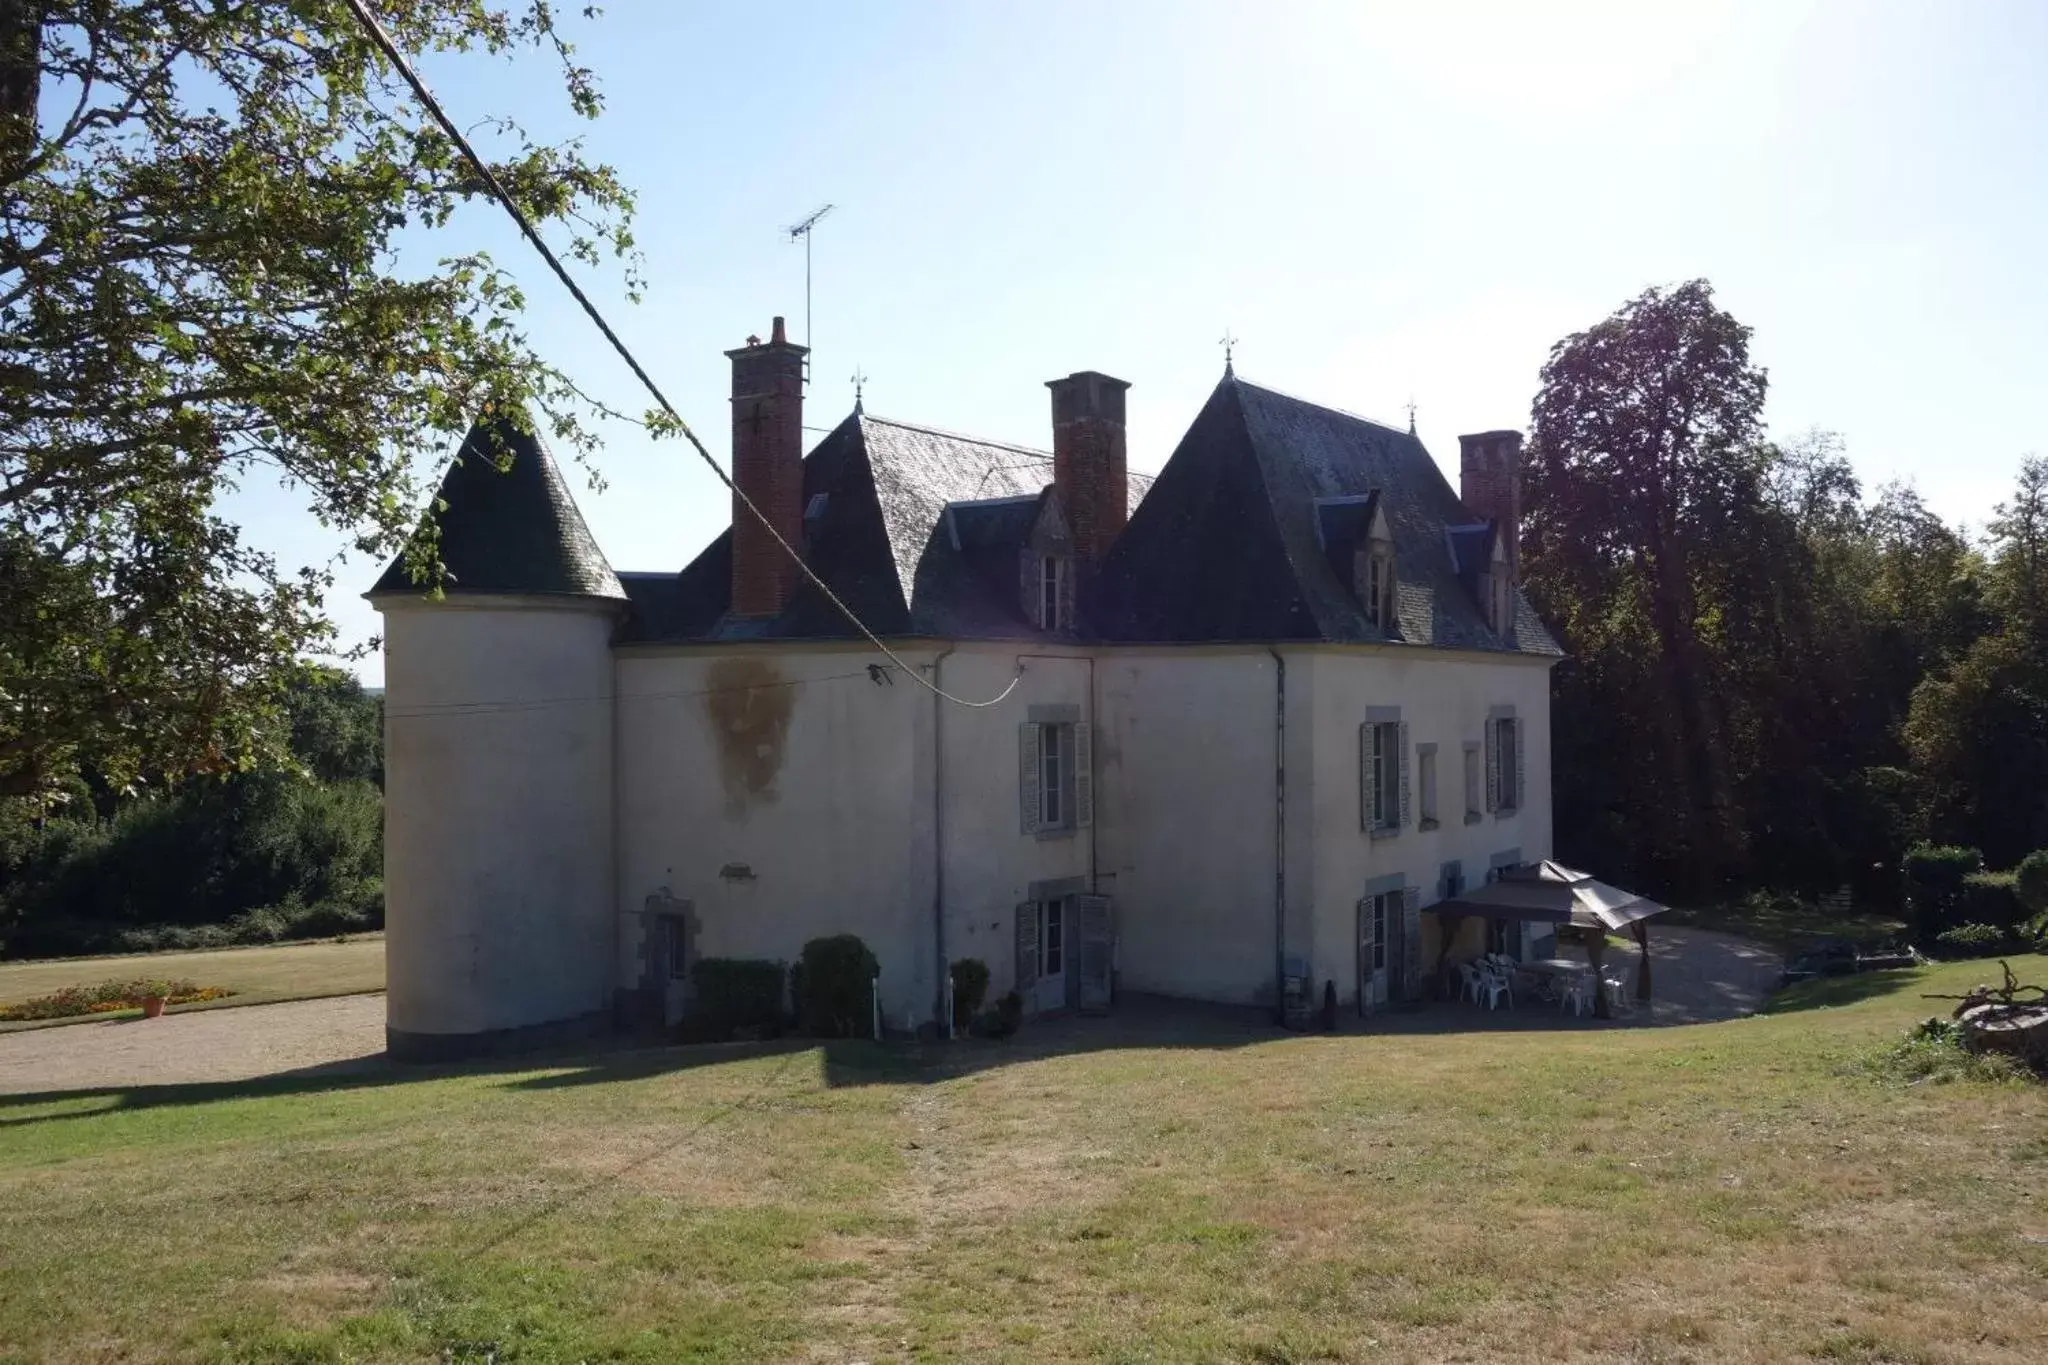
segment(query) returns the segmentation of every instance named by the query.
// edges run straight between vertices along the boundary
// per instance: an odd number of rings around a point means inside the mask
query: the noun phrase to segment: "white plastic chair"
[[[1480,1003],[1481,985],[1480,973],[1471,962],[1460,962],[1458,966],[1462,981],[1461,998],[1469,998],[1475,1005]]]
[[[1481,985],[1486,994],[1486,1004],[1489,1009],[1496,1009],[1504,998],[1511,1009],[1513,1005],[1512,985],[1507,977],[1496,970],[1491,970],[1480,973]]]
[[[1615,1012],[1626,1012],[1629,1008],[1628,988],[1626,981],[1620,978],[1607,978],[1603,982],[1610,1008]]]
[[[1563,985],[1560,1006],[1561,1010],[1568,1010],[1576,1016],[1591,1013],[1593,1004],[1593,985],[1588,975],[1581,974],[1570,977]]]

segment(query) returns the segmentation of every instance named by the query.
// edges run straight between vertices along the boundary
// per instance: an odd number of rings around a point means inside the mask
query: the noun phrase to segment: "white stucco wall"
[[[1098,865],[1102,889],[1116,897],[1123,988],[1241,1004],[1270,998],[1274,969],[1275,661],[1263,648],[1105,649],[1098,659]],[[1289,750],[1310,748],[1308,733],[1296,727]],[[1290,672],[1290,711],[1302,704]]]
[[[620,984],[642,980],[645,901],[661,890],[689,903],[698,925],[697,954],[794,960],[810,938],[852,931],[865,939],[882,964],[883,1005],[892,1026],[930,1020],[938,1001],[937,848],[943,829],[947,956],[980,958],[990,966],[992,998],[1014,983],[1015,908],[1040,883],[1088,877],[1091,832],[1041,838],[1024,833],[1020,809],[1019,729],[1036,707],[1066,706],[1089,718],[1090,662],[1074,652],[1028,656],[1017,646],[963,645],[945,654],[930,646],[904,647],[900,655],[950,693],[979,701],[1018,686],[996,707],[951,706],[900,674],[878,686],[866,669],[880,661],[871,649],[848,646],[743,646],[621,650],[618,661],[620,722]],[[938,743],[943,743],[944,798],[934,799]]]
[[[767,645],[618,652],[620,816],[620,984],[630,986],[642,979],[642,913],[647,897],[664,889],[690,903],[699,927],[699,956],[796,960],[806,940],[846,932],[860,934],[880,961],[884,1004],[893,1023],[929,1017],[933,996],[929,770],[930,694],[903,677],[877,684],[867,669],[877,658],[870,649],[833,645]],[[912,663],[929,662],[928,649],[908,654]]]
[[[1467,887],[1482,885],[1493,856],[1517,849],[1525,862],[1550,856],[1552,831],[1548,660],[1368,647],[1322,646],[1303,652],[1315,679],[1312,704],[1318,737],[1313,766],[1314,967],[1317,982],[1334,980],[1341,1001],[1356,1002],[1356,905],[1368,882],[1394,873],[1421,889],[1424,907],[1436,900],[1442,863],[1459,860]],[[1372,707],[1396,707],[1410,731],[1411,821],[1396,836],[1374,838],[1361,827],[1358,730]],[[1511,815],[1483,814],[1477,823],[1467,824],[1462,758],[1465,741],[1482,741],[1492,708],[1511,705],[1524,729],[1524,805]],[[1420,745],[1437,744],[1438,829],[1421,831]],[[1425,969],[1435,966],[1434,918],[1424,915]]]
[[[410,1034],[460,1035],[531,1026],[596,1014],[610,1009],[614,952],[611,915],[612,711],[611,606],[557,599],[455,598],[440,602],[380,600],[385,632],[385,844],[387,1019],[391,1029]]]
[[[1034,718],[1034,708],[1072,708],[1056,712],[1095,724],[1096,770],[1102,766],[1100,725],[1092,718],[1091,673],[1096,666],[1079,650],[1052,652],[1042,647],[963,645],[939,664],[939,680],[947,692],[967,700],[997,697],[1015,677],[1018,685],[1000,705],[991,707],[937,706],[945,775],[943,809],[937,818],[944,849],[944,898],[947,909],[946,949],[949,959],[976,958],[989,965],[991,1001],[1016,983],[1016,909],[1032,894],[1034,883],[1088,881],[1104,806],[1099,782],[1095,796],[1096,826],[1040,836],[1024,832],[1020,779],[1020,726]]]

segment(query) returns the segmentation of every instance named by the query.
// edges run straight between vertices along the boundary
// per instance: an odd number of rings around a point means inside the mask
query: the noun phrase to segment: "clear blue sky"
[[[579,130],[638,189],[649,292],[635,308],[606,276],[593,282],[624,334],[722,459],[728,442],[726,350],[782,312],[802,331],[802,255],[777,230],[827,200],[839,206],[816,235],[816,370],[806,421],[828,427],[850,409],[852,370],[866,371],[869,412],[1040,446],[1049,441],[1046,378],[1089,367],[1131,380],[1131,462],[1157,468],[1220,375],[1226,326],[1246,378],[1394,423],[1412,394],[1425,442],[1454,473],[1457,432],[1523,424],[1547,347],[1651,285],[1704,275],[1755,333],[1754,356],[1770,370],[1769,424],[1780,437],[1818,426],[1839,432],[1867,486],[1906,477],[1945,515],[1981,525],[2027,451],[2048,449],[2048,3],[1941,3],[1328,6],[1170,3],[699,4],[613,0],[602,20],[573,28],[609,99],[606,117]],[[608,492],[578,491],[585,514],[616,568],[678,569],[725,523],[727,496],[684,447],[617,426],[602,464]],[[559,364],[633,412],[646,406],[617,361],[494,222],[470,215],[449,251],[488,239],[530,284],[533,332]],[[549,137],[576,132],[538,59],[514,68],[450,58],[427,73],[462,122],[511,108]],[[248,493],[236,503],[259,536],[299,560],[328,548],[287,496]],[[348,568],[332,606],[352,639],[375,632],[377,619],[356,598],[377,566]]]

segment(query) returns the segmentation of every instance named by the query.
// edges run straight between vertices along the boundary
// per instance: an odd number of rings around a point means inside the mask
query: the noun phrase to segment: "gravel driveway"
[[[338,1070],[368,1069],[384,1065],[385,997],[381,992],[274,1004],[173,1013],[155,1020],[134,1019],[85,1023],[0,1034],[0,1095],[245,1080],[320,1067]]]

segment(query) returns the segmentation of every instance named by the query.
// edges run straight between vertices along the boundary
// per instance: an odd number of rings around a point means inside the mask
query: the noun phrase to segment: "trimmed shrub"
[[[1967,923],[1942,931],[1935,939],[1936,948],[1943,950],[1943,955],[1963,958],[1993,956],[2007,951],[2009,935],[2006,929],[1983,923]]]
[[[708,1037],[718,1040],[729,1038],[738,1030],[758,1028],[771,1037],[780,1033],[784,1018],[784,970],[781,963],[769,960],[704,958],[691,965],[691,978],[694,994],[691,1012],[696,1026]]]
[[[998,1036],[1007,1037],[1015,1033],[1021,1025],[1024,1011],[1022,999],[1017,991],[1012,990],[999,1000],[997,1010]]]
[[[1965,878],[1957,913],[1962,925],[1987,925],[2005,931],[2026,918],[2016,891],[2016,872],[1975,872]]]
[[[872,1028],[872,983],[879,970],[878,960],[858,936],[849,934],[815,939],[805,944],[800,960],[791,971],[791,987],[800,1026],[806,1033],[821,1037],[865,1036]]]
[[[2048,916],[2048,848],[2031,853],[2019,863],[2015,871],[2015,894],[2027,913],[2032,916]]]
[[[1954,846],[1939,846],[1921,843],[1908,850],[1903,863],[1908,910],[1917,942],[1931,942],[1943,930],[1963,923],[1963,896],[1966,879],[1982,869],[1982,854],[1976,849]]]
[[[967,958],[953,961],[949,966],[953,989],[953,1021],[956,1031],[965,1031],[981,1009],[990,983],[989,967],[979,959]]]

